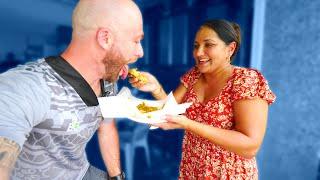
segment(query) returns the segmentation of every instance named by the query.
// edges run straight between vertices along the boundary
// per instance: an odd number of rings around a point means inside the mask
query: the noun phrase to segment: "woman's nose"
[[[204,56],[204,52],[203,47],[199,46],[198,49],[195,50],[195,55],[198,57],[202,56],[203,54]]]

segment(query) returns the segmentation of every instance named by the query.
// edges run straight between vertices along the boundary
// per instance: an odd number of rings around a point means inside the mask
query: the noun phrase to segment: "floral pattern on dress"
[[[201,123],[219,128],[232,130],[234,127],[234,118],[232,106],[234,101],[242,99],[252,99],[258,97],[267,101],[269,105],[275,101],[275,96],[270,89],[267,82],[263,76],[259,71],[253,69],[238,67],[234,66],[232,75],[228,80],[225,87],[222,90],[219,95],[204,102],[200,102],[193,88],[193,86],[202,74],[195,67],[189,70],[186,74],[181,77],[181,83],[188,89],[182,102],[193,102],[193,104],[187,109],[185,114],[188,118]],[[258,179],[258,172],[255,158],[248,159],[238,155],[210,142],[210,141],[190,132],[186,131],[183,139],[182,156],[180,167],[180,174],[179,179],[186,179],[190,180],[199,179],[205,179],[212,180],[216,179],[229,180],[253,180]]]

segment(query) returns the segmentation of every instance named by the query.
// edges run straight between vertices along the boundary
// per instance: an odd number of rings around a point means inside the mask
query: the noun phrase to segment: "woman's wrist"
[[[154,96],[156,96],[160,94],[162,89],[161,85],[159,85],[158,88],[157,88],[150,93]]]
[[[159,87],[153,91],[151,93],[154,98],[158,100],[162,100],[166,98],[167,96],[167,95],[161,85],[159,85]]]
[[[190,127],[190,125],[192,122],[192,120],[188,119],[190,118],[184,117],[186,118],[183,125],[182,124],[183,129],[189,131]]]

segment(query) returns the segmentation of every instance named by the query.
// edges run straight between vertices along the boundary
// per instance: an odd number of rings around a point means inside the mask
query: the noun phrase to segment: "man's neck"
[[[81,51],[79,50],[75,51],[75,50],[69,47],[60,55],[75,69],[76,69],[87,82],[98,97],[101,93],[100,82],[101,77],[99,76],[98,71],[94,68],[97,67],[96,62],[86,53],[80,53]]]

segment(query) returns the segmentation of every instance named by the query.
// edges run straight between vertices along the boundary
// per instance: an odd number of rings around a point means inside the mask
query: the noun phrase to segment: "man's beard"
[[[115,48],[114,44],[106,55],[103,61],[103,63],[105,67],[105,71],[104,80],[106,80],[110,82],[114,82],[118,80],[120,71],[122,67],[126,64],[124,56],[122,55],[119,48]]]

